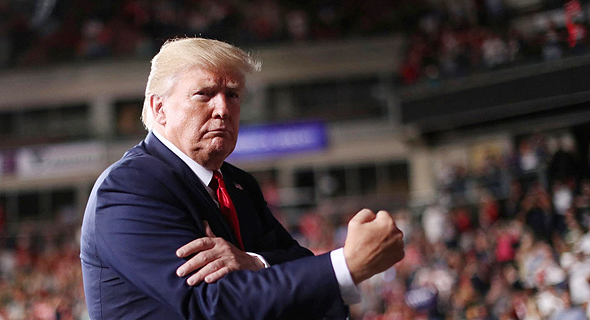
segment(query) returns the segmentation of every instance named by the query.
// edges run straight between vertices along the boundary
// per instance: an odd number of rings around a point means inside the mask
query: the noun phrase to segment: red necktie
[[[236,210],[226,188],[224,181],[221,175],[218,171],[213,171],[213,177],[214,179],[211,184],[212,189],[216,191],[217,198],[220,206],[220,210],[227,220],[231,225],[238,242],[240,249],[244,250],[243,242],[242,242],[240,230],[239,223]]]

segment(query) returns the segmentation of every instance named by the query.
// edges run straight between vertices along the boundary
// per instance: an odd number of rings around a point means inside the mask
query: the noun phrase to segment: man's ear
[[[161,125],[165,125],[166,123],[166,117],[164,108],[163,103],[163,99],[160,95],[154,94],[150,96],[150,103],[151,111],[153,116],[153,120],[157,123]]]

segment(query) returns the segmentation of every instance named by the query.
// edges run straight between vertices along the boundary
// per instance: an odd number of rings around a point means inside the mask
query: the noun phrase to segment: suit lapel
[[[215,235],[223,238],[237,245],[237,241],[230,226],[226,220],[222,215],[217,205],[209,194],[201,181],[188,165],[169,149],[150,132],[144,141],[146,151],[155,157],[161,160],[170,166],[182,176],[186,182],[190,185],[193,197],[190,199],[191,205],[191,213],[197,224],[203,229],[202,220],[207,220],[211,228]]]

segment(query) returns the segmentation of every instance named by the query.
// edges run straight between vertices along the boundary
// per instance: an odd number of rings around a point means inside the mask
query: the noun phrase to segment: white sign
[[[105,145],[97,142],[86,142],[84,143],[76,143],[57,145],[29,147],[18,150],[16,157],[16,170],[18,178],[41,178],[69,176],[83,174],[91,174],[104,169],[106,162],[107,154]]]

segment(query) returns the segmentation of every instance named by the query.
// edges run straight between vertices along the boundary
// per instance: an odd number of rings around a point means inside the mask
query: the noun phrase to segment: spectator
[[[551,22],[546,32],[544,42],[543,49],[543,59],[546,61],[551,61],[561,59],[562,57],[561,41],[560,36],[557,31],[554,23]]]
[[[433,204],[427,208],[424,212],[422,220],[422,225],[427,239],[430,244],[434,244],[446,240],[446,232],[451,229],[447,226],[448,219],[446,210],[439,205]]]
[[[561,293],[561,299],[563,306],[561,309],[554,313],[552,319],[559,320],[586,320],[588,319],[584,311],[581,307],[572,305],[572,302],[570,296],[570,292],[567,290],[563,290]]]

